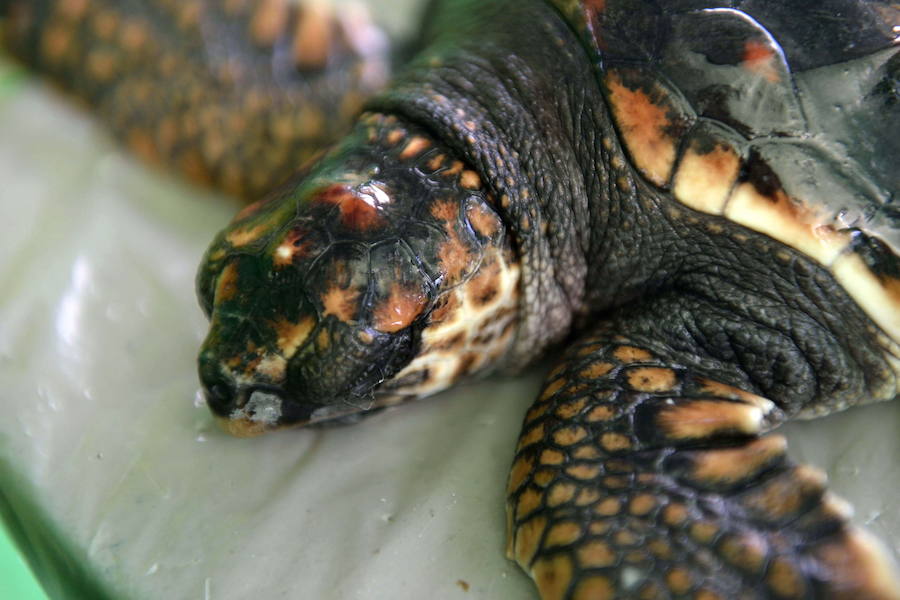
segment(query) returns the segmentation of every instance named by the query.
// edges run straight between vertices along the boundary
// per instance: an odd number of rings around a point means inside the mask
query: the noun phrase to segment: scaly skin
[[[826,491],[819,471],[789,461],[781,437],[763,435],[783,421],[897,396],[897,343],[871,319],[821,262],[788,245],[718,214],[694,210],[665,187],[654,156],[640,155],[620,102],[604,94],[591,59],[571,28],[547,2],[439,2],[430,14],[428,45],[386,91],[374,97],[348,137],[306,173],[242,212],[212,245],[198,276],[199,293],[212,325],[199,362],[209,404],[233,434],[255,434],[286,425],[349,419],[405,398],[431,393],[471,374],[525,365],[590,323],[590,331],[568,349],[527,416],[509,481],[510,556],[534,577],[543,600],[627,598],[900,598],[897,575],[878,546],[848,523],[845,509]],[[96,76],[49,65],[73,90],[97,85]],[[617,80],[604,84],[625,94],[637,90]],[[436,369],[450,357],[454,368]]]

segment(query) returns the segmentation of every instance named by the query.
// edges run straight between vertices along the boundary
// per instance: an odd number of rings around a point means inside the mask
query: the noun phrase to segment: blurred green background
[[[11,538],[5,526],[0,526],[0,598],[11,600],[47,600],[47,597],[37,582]]]
[[[46,600],[47,597],[37,582],[9,534],[5,525],[0,520],[0,598],[12,600]],[[18,68],[4,61],[0,61],[0,100],[18,88],[20,84],[24,79],[24,73]]]

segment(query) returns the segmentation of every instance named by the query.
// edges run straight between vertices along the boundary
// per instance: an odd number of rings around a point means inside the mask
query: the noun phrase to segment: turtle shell
[[[636,171],[649,183],[669,193],[677,201],[698,211],[720,216],[783,242],[828,268],[845,289],[885,332],[900,342],[900,47],[900,9],[896,3],[858,0],[820,0],[812,1],[752,0],[716,4],[695,0],[660,2],[632,0],[552,0],[592,54],[613,123]]]

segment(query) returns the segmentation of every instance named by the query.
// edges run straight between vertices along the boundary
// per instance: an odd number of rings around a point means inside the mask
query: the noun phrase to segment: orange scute
[[[744,45],[744,50],[742,60],[742,66],[746,69],[764,78],[769,82],[774,83],[778,82],[780,78],[776,65],[776,55],[774,50],[766,44],[757,40],[747,40]]]
[[[676,154],[676,140],[667,132],[674,124],[669,117],[670,107],[664,92],[657,84],[649,92],[641,87],[632,89],[625,84],[616,70],[610,70],[607,75],[606,82],[609,92],[609,100],[615,120],[635,164],[646,178],[660,187],[666,183],[674,163]]]

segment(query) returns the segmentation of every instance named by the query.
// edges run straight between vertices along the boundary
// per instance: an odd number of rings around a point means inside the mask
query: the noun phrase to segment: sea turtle
[[[554,348],[563,351],[526,418],[508,482],[509,555],[534,577],[542,598],[900,598],[896,572],[877,544],[848,523],[846,507],[826,490],[821,472],[787,459],[784,438],[766,433],[789,418],[816,416],[866,402],[897,398],[900,370],[900,215],[893,201],[900,187],[900,53],[897,46],[900,8],[883,1],[825,0],[821,3],[600,0],[439,0],[429,4],[422,38],[392,55],[368,20],[332,14],[320,4],[289,5],[283,0],[164,1],[0,0],[8,49],[99,109],[131,148],[152,159],[170,162],[193,176],[249,198],[276,188],[241,211],[211,245],[197,276],[198,293],[212,324],[198,361],[207,401],[228,432],[247,436],[287,426],[341,423],[498,369],[520,370]],[[346,127],[349,133],[320,157],[314,153]],[[386,87],[389,67],[403,63]]]

